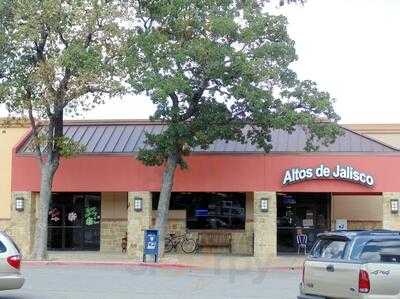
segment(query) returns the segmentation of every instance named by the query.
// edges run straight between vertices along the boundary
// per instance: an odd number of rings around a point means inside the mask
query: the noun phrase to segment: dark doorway
[[[51,201],[48,218],[48,250],[100,250],[100,226],[101,204],[101,195],[98,193],[78,193],[54,193]]]
[[[283,253],[288,252],[288,253],[297,251],[296,235],[301,232],[308,236],[308,243],[307,247],[311,247],[318,233],[325,231],[330,230],[330,217],[331,193],[277,193],[277,234],[278,252]]]

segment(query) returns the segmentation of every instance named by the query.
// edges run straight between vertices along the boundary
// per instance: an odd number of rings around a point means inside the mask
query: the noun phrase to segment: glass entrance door
[[[299,233],[306,234],[308,238],[307,247],[311,247],[315,240],[318,233],[325,231],[330,230],[330,206],[331,198],[329,193],[278,193],[277,200],[277,237],[278,253],[288,253],[297,251],[296,235]]]
[[[85,194],[59,193],[53,195],[49,210],[48,221],[48,249],[53,250],[99,250],[100,246],[100,223],[101,205],[100,194]]]

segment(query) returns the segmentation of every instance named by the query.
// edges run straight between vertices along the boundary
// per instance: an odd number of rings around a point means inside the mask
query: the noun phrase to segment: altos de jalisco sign
[[[322,164],[320,166],[313,168],[291,168],[286,170],[281,183],[285,185],[297,183],[308,180],[333,179],[340,180],[344,180],[355,183],[363,185],[370,187],[373,187],[375,183],[374,177],[366,172],[362,172],[351,166],[338,165],[334,168],[330,168]]]

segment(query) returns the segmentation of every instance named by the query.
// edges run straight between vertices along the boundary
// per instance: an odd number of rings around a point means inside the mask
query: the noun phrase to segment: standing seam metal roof
[[[78,142],[85,147],[84,153],[91,154],[101,154],[110,153],[114,154],[125,153],[135,153],[145,146],[145,132],[159,133],[166,129],[166,124],[146,122],[86,122],[66,122],[64,126],[64,134],[76,142]],[[338,137],[334,143],[327,146],[320,145],[319,152],[370,153],[394,153],[400,151],[395,148],[368,137],[345,128],[343,128],[344,134]],[[272,153],[278,153],[283,152],[287,153],[304,152],[305,145],[307,137],[305,132],[301,127],[297,127],[291,134],[283,130],[272,130],[271,135]],[[211,145],[208,149],[195,148],[193,152],[202,153],[263,153],[263,150],[250,143],[242,144],[238,142],[218,140]],[[32,138],[29,138],[20,146],[19,153],[33,153],[32,146]]]

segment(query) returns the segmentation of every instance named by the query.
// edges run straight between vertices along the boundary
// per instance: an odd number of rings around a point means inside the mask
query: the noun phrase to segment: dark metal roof
[[[134,153],[145,146],[145,132],[155,133],[159,133],[166,128],[166,125],[142,121],[112,121],[97,122],[89,121],[83,121],[81,122],[66,122],[64,129],[64,134],[68,137],[81,144],[85,147],[85,153],[93,154],[114,153],[112,154],[129,153]],[[395,148],[345,128],[343,128],[344,134],[336,139],[334,143],[328,146],[321,146],[319,152],[363,153],[399,152]],[[274,130],[271,135],[272,153],[286,153],[305,152],[304,148],[307,137],[305,131],[299,127],[291,133],[281,130]],[[249,143],[243,144],[236,142],[219,140],[213,143],[206,151],[199,148],[194,149],[194,152],[203,153],[261,153],[264,151]],[[28,138],[20,147],[19,153],[32,153],[32,139]]]

